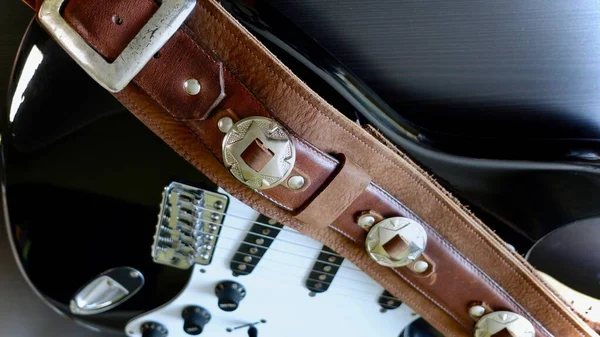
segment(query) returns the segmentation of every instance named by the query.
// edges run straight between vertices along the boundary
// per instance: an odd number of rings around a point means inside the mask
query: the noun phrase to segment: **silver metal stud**
[[[194,96],[200,93],[201,89],[201,86],[197,79],[192,78],[187,80],[184,83],[184,88],[188,94]]]
[[[293,176],[289,178],[287,184],[290,189],[295,190],[301,189],[304,185],[305,184],[305,180],[304,177],[297,175],[298,176]]]
[[[413,268],[415,272],[421,273],[425,272],[429,267],[429,265],[426,261],[422,261],[422,260],[414,263]]]
[[[479,305],[474,305],[469,308],[469,313],[471,317],[476,318],[482,317],[485,313],[486,309],[483,306]]]
[[[218,127],[221,132],[226,133],[231,129],[234,123],[233,122],[232,118],[228,117],[224,117],[219,120],[217,125]]]
[[[376,219],[374,216],[370,215],[364,215],[358,218],[358,225],[363,228],[365,229],[369,229],[375,223]]]

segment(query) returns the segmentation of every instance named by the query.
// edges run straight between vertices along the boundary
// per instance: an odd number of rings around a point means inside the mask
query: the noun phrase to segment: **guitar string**
[[[359,272],[363,272],[359,269],[346,266],[342,266],[341,264],[337,264],[332,262],[322,260],[318,258],[316,259],[306,256],[301,255],[293,254],[294,255],[301,258],[313,260],[320,263],[331,266],[339,268],[343,268],[348,269]],[[257,255],[255,255],[249,252],[247,253],[238,251],[235,253],[242,255],[251,255],[249,256],[255,257],[259,259],[262,259],[267,250],[268,250],[272,247],[266,247],[243,241],[242,245],[244,244],[255,247],[261,248],[265,250],[265,253],[263,253],[263,256]],[[279,250],[273,248],[273,250],[281,252],[283,251]],[[341,260],[344,261],[344,259]],[[285,253],[287,252],[282,252]]]
[[[311,269],[311,272],[314,272],[332,277],[332,278],[336,277],[346,279],[355,282],[365,284],[371,286],[375,286],[378,284],[374,281],[370,282],[363,281],[338,274],[334,274],[322,271]],[[304,266],[300,266],[277,260],[258,256],[251,254],[239,253],[246,256],[251,256],[258,257],[259,261],[264,260],[287,265],[288,266],[296,267],[304,270],[305,268]],[[254,267],[257,266],[247,262],[237,261],[233,261],[236,262]],[[226,248],[217,246],[216,248],[223,249],[228,249]]]
[[[355,279],[348,278],[341,275],[333,274],[331,281],[327,281],[308,277],[304,280],[308,280],[324,284],[331,286],[334,280],[342,278],[347,279],[351,281],[357,282],[371,286],[370,288],[375,292],[378,290],[383,288],[376,283],[369,283],[362,281],[358,281]],[[341,284],[339,282],[334,285],[337,289],[342,289],[361,292],[371,294],[373,293],[363,289],[358,289]],[[268,260],[277,263],[283,264],[304,270],[305,269],[303,266],[293,265],[288,264],[284,262],[270,259],[266,259]],[[398,298],[387,296],[382,294],[377,297],[400,302]],[[237,262],[235,263],[245,264],[254,268],[258,265],[231,259],[231,262]],[[252,272],[235,270],[234,273],[248,275]],[[298,275],[286,272],[287,275],[291,275],[300,278],[304,279],[305,275]],[[261,265],[261,270],[265,268],[267,269],[276,270],[267,266]],[[227,250],[227,248],[221,247],[216,247],[223,250]],[[277,269],[278,272],[281,273],[281,270]],[[311,274],[313,271],[311,269]]]
[[[278,242],[282,242],[301,247],[311,250],[315,251],[319,251],[325,254],[344,259],[344,257],[336,253],[325,251],[322,248],[314,247],[290,241],[280,238],[272,237],[258,233],[253,232],[249,232],[248,229],[223,224],[207,220],[203,220],[203,222],[212,225],[223,228],[230,228],[235,230],[244,232],[260,237],[271,240],[278,240]],[[203,234],[212,235],[216,237],[220,236],[219,234],[215,234],[203,231],[195,231]],[[301,233],[296,232],[291,232],[299,235],[304,239],[309,238]],[[343,266],[347,268],[352,269],[359,271],[363,271],[358,268]],[[280,230],[282,228],[270,226],[276,230]],[[257,247],[264,248],[258,244]],[[244,241],[244,243],[251,244],[248,242]],[[325,260],[320,262],[326,262]]]
[[[382,298],[395,301],[402,302],[397,298],[383,295],[383,288],[378,286],[378,285],[374,283],[373,292],[368,291],[364,289],[359,289],[343,285],[335,284],[336,289],[340,289],[349,290],[355,292],[359,292],[371,295],[375,295],[372,293],[377,292],[379,288],[382,294],[380,295],[375,294],[378,298]],[[306,279],[331,286],[333,282],[324,281],[308,277]],[[263,265],[260,270],[266,269],[281,274],[281,270],[272,268]],[[293,273],[286,272],[285,275],[296,277],[300,279],[304,279],[305,275],[300,275]],[[253,267],[257,267],[257,265],[252,264],[239,261],[232,259],[231,262],[243,263],[249,265]],[[236,273],[241,274],[250,275],[250,272],[244,273],[245,272],[233,271]],[[293,266],[295,267],[304,268],[299,266]],[[284,263],[279,261],[274,261],[277,262]]]
[[[362,300],[366,302],[376,303],[379,298],[377,294],[369,293],[362,291],[358,292],[363,293],[376,297],[374,298],[367,298],[360,296],[353,292],[349,293],[344,292],[339,289],[348,290],[348,288],[340,287],[337,286],[327,289],[327,294],[331,294],[341,296]],[[288,278],[282,281],[288,284],[295,283],[304,276],[300,275],[296,275],[291,273],[287,273],[283,276],[297,277],[293,280]],[[279,278],[281,275],[280,271],[266,266],[261,266],[262,271],[277,275]],[[385,299],[401,302],[399,299],[386,296],[382,295]],[[245,274],[245,276],[252,277],[256,277],[256,274]],[[308,291],[311,292],[313,291],[307,288]],[[272,277],[267,279],[272,280]],[[383,294],[383,287],[381,291]]]
[[[381,287],[374,281],[370,282],[366,282],[358,279],[349,277],[342,275],[329,273],[313,270],[310,271],[322,274],[326,274],[330,276],[334,279],[339,278],[345,279],[350,281],[367,285],[373,287]],[[305,267],[269,258],[261,257],[252,254],[246,253],[238,253],[244,255],[251,255],[260,258],[261,260],[265,260],[304,270]],[[232,258],[232,262],[243,264],[253,267],[258,265],[247,262],[239,261]],[[217,245],[215,248],[223,250],[231,251],[236,247],[232,246],[227,248],[222,246]],[[237,243],[238,239],[223,236],[220,238],[223,238]],[[331,285],[331,282],[313,279],[311,280]],[[294,255],[303,258],[314,260],[312,258],[301,255],[292,254]],[[398,300],[397,298],[381,295],[381,297]],[[290,253],[285,251],[280,250],[276,250],[276,251],[286,254]],[[232,271],[238,273],[244,273],[243,271],[237,270]],[[348,288],[347,286],[343,285],[337,285],[344,288]],[[352,269],[358,271],[362,273],[361,269]],[[338,267],[343,268],[346,266],[336,265]],[[264,249],[266,247],[258,246]],[[238,252],[233,253],[237,254]]]
[[[322,260],[318,258],[297,254],[283,250],[272,247],[267,247],[254,243],[243,241],[240,243],[244,244],[263,249],[266,251],[271,250],[298,257],[315,261],[319,262],[333,265],[337,267],[338,266],[341,268],[358,272],[364,272],[360,269],[355,267],[341,265],[333,264],[327,261]],[[229,237],[222,235],[217,235],[204,232],[201,231],[200,233],[209,234],[218,237],[238,242],[240,240],[235,238]],[[240,254],[245,254],[247,253],[240,252]],[[292,243],[285,242],[285,243],[292,244]],[[272,240],[276,240],[273,237]]]
[[[248,231],[248,230],[207,220],[201,220],[205,223],[221,227],[229,228],[240,231],[246,232],[250,234],[268,239],[306,248],[311,250],[320,251],[320,253],[326,254],[344,259],[344,257],[336,253],[325,251],[320,248],[307,246],[275,237],[275,238],[265,235]],[[280,231],[288,232],[306,238],[307,236],[297,231],[284,226],[280,227],[241,216],[231,213],[227,213],[197,205],[194,205],[195,208],[205,210],[225,216],[229,216],[268,228]],[[335,266],[339,268],[349,269],[354,271],[363,272],[360,269],[347,266],[338,265],[325,261],[306,256],[295,254],[269,247],[268,249],[300,257]],[[368,283],[340,275],[335,275],[339,278],[343,278],[355,282],[370,285],[374,285]],[[236,241],[239,240],[232,238],[201,231],[201,233]],[[246,244],[267,250],[266,247],[255,244],[249,242],[243,241],[242,244]],[[382,295],[379,297],[393,300],[398,300],[398,298]],[[255,266],[246,262],[231,260],[234,262]],[[279,263],[283,263],[283,262],[261,257],[263,259]],[[313,281],[330,284],[330,282],[312,279]],[[314,271],[323,274],[327,274],[333,276],[333,274],[319,271]],[[252,254],[239,252],[240,254],[257,256]],[[290,265],[299,268],[305,268],[295,265]],[[241,271],[236,271],[234,272],[238,273]],[[354,289],[352,289],[358,291],[360,290]]]
[[[312,251],[317,251],[325,253],[329,253],[317,248],[299,244],[289,241],[282,239],[270,237],[254,233],[251,234],[261,236],[270,240],[277,241],[281,243],[288,244],[301,247],[308,249]],[[233,238],[225,236],[221,234],[215,234],[203,231],[198,231],[198,233],[209,235],[211,235],[217,238],[223,238],[238,241],[240,240]],[[293,255],[307,259],[315,260],[315,258],[307,256],[294,254],[276,248],[268,247],[270,249],[284,253],[288,254]],[[237,227],[213,223],[214,225],[232,229],[243,232],[250,233],[246,229],[242,229]],[[242,241],[242,244],[245,244],[259,248],[268,249],[262,245],[245,241]],[[342,268],[362,272],[362,270],[356,267],[346,266],[339,266]],[[325,263],[329,263],[329,262],[317,258],[316,261]],[[335,254],[334,256],[345,260],[345,258],[339,255]]]
[[[370,294],[371,293],[364,289],[358,289],[350,287],[344,285],[340,285],[340,287],[350,290],[354,291],[365,292]],[[332,284],[332,282],[317,280],[319,279],[306,278],[310,280],[311,280],[325,284],[330,285]],[[293,273],[286,272],[287,275],[291,275],[297,277],[301,279],[304,279],[304,275],[300,275]],[[245,262],[243,262],[233,259],[232,258],[232,262],[243,263]],[[248,263],[245,263],[246,264],[253,267],[257,267],[257,265]],[[261,268],[269,268],[269,266],[266,266],[262,265]],[[376,287],[370,287],[370,288],[375,290],[378,288]],[[277,270],[280,272],[281,274],[281,270]],[[237,270],[233,272],[237,273]],[[295,266],[293,267],[297,267],[299,266]]]
[[[323,249],[300,244],[275,237],[275,238],[256,233],[251,233],[251,234],[271,240],[286,243],[291,245],[300,246],[310,250],[317,251],[344,259],[341,255],[334,253],[321,250]],[[286,228],[274,226],[240,216],[228,213],[216,212],[226,216],[229,215],[235,218],[257,224],[280,231],[289,232],[300,236],[306,238],[303,234],[293,230],[286,230]],[[248,230],[207,220],[203,220],[203,222],[213,225],[232,229],[250,234]],[[268,249],[295,256],[316,261],[327,264],[330,264],[329,262],[302,255],[295,254],[285,251],[270,247]],[[208,233],[200,230],[199,233],[210,235],[234,241],[235,242],[240,241],[237,239],[217,234]],[[339,278],[343,278],[355,282],[377,287],[377,284],[369,283],[355,279],[338,275]],[[361,269],[345,266],[332,264],[337,267],[357,271],[362,273]],[[336,285],[336,287],[366,293],[365,291],[341,285]],[[266,247],[248,242],[244,241],[241,244],[247,244],[258,248],[267,249]],[[382,298],[390,300],[399,301],[398,298],[386,296],[382,294],[377,298]],[[234,262],[250,265],[255,268],[256,265],[231,259]],[[331,282],[324,281],[308,278],[311,280],[331,285]],[[264,259],[275,262],[282,263],[284,262],[269,259]],[[289,264],[286,264],[298,268],[305,268],[295,265]],[[261,265],[261,269],[267,269],[269,268]],[[222,247],[218,246],[215,248],[223,249],[227,249]],[[234,273],[244,273],[238,270]],[[297,275],[295,276],[303,278],[304,276]]]
[[[219,214],[223,216],[230,216],[242,220],[251,222],[253,224],[261,225],[265,227],[274,229],[291,233],[304,237],[307,235],[301,233],[286,226],[282,227],[278,227],[273,225],[255,220],[231,213],[226,213],[218,211],[208,208],[202,206],[194,205],[194,207],[200,209],[210,211]],[[341,257],[340,255],[335,253],[330,254]],[[205,222],[211,222],[206,220],[201,220]],[[210,223],[215,224],[214,221]]]
[[[244,241],[241,243],[244,244],[267,250],[265,251],[271,250],[290,255],[296,256],[302,258],[324,263],[329,263],[320,259],[303,255],[296,254],[283,250],[278,249],[271,247],[266,247],[256,244]],[[211,235],[224,239],[230,240],[234,242],[239,242],[239,239],[226,236],[208,233],[200,230],[199,233]],[[369,283],[341,275],[336,275],[337,277],[347,279],[347,280],[372,286],[376,286],[376,283]],[[304,267],[280,261],[262,257],[262,259],[284,264],[297,268],[305,269]],[[352,270],[363,273],[360,269],[347,266],[331,264],[339,268]],[[257,265],[251,263],[234,260],[232,261],[254,267]],[[221,225],[225,227],[240,231],[245,231],[247,230],[234,227]],[[295,245],[295,243],[287,241],[283,241],[288,244]],[[257,256],[252,254],[240,252],[240,254]],[[314,271],[319,273],[333,275],[329,273],[318,271]],[[217,245],[216,248],[221,249],[228,249]],[[278,238],[266,237],[269,239],[275,240]],[[331,283],[318,280],[320,282],[329,284]],[[237,270],[233,272],[239,273],[241,271]],[[303,246],[310,249],[312,247]]]

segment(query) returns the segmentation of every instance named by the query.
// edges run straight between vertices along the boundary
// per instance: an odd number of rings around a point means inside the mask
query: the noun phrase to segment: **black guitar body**
[[[344,0],[325,4],[318,2],[272,1],[274,6],[294,20],[293,24],[270,6],[256,1],[222,0],[223,6],[312,88],[356,123],[372,125],[431,173],[518,251],[527,254],[534,266],[579,291],[600,299],[597,281],[600,270],[600,174],[598,165],[600,132],[600,67],[595,66],[600,35],[589,27],[600,22],[600,15],[579,24],[589,40],[571,40],[574,32],[536,18],[526,21],[523,16],[543,7],[541,2],[504,1],[501,9],[466,0],[454,5],[435,1],[392,1],[379,3]],[[36,291],[58,311],[88,325],[119,332],[132,317],[166,303],[184,287],[190,272],[153,263],[149,257],[154,227],[139,225],[156,222],[161,196],[156,193],[174,180],[216,192],[218,188],[170,149],[84,73],[33,21],[22,43],[11,80],[8,104],[2,117],[2,162],[7,224],[20,266]],[[115,265],[131,266],[143,272],[146,282],[140,293],[114,310],[85,317],[70,315],[68,304],[75,291],[88,281]],[[303,33],[294,23],[318,39],[325,48]],[[381,17],[380,24],[369,24],[365,18]],[[436,20],[448,20],[435,25],[428,13],[437,13]],[[559,13],[561,8],[546,8],[548,13]],[[573,49],[568,52],[558,47],[565,45]]]

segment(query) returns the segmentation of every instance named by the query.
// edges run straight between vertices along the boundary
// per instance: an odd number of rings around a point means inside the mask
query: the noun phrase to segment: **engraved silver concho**
[[[372,259],[379,264],[390,267],[400,267],[408,265],[418,259],[425,250],[427,241],[427,234],[423,226],[418,222],[408,218],[400,217],[391,217],[383,220],[372,226],[367,236],[365,244],[367,252]],[[398,240],[397,235],[405,247],[399,251],[393,253],[389,250],[386,250],[385,245],[392,240]]]
[[[495,311],[497,312],[492,312],[484,316],[476,323],[475,328],[474,337],[490,337],[505,329],[509,332],[511,336],[518,337],[535,337],[535,330],[533,324],[521,315],[512,312],[504,311]]]
[[[222,147],[224,163],[234,177],[249,187],[258,190],[271,188],[285,181],[292,171],[296,157],[296,152],[292,139],[287,130],[274,120],[264,117],[248,117],[235,123],[226,134],[223,140]],[[256,140],[260,141],[264,147],[271,152],[272,158],[257,172],[242,159],[243,152]]]

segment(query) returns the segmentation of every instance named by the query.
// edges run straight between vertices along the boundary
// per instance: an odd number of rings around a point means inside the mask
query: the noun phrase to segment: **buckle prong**
[[[159,8],[128,45],[114,62],[109,63],[90,46],[66,21],[61,15],[61,9],[67,0],[47,0],[42,3],[38,16],[40,23],[57,42],[93,79],[110,92],[119,92],[129,84],[132,80],[175,33],[192,11],[196,3],[196,0],[163,0]]]

